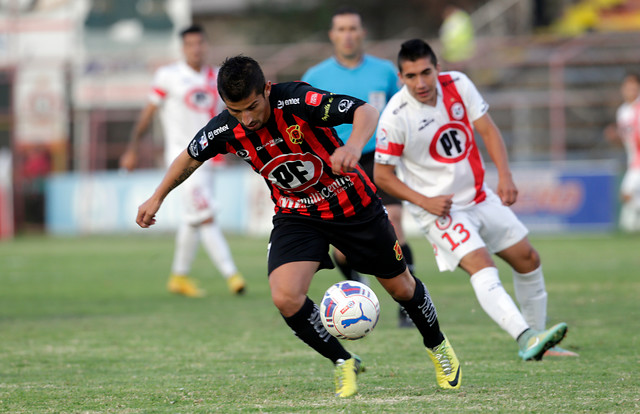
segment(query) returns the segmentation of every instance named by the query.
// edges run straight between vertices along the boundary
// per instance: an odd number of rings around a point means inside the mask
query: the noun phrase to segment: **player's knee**
[[[212,217],[210,217],[204,220],[199,223],[201,225],[206,225],[215,223],[214,222],[214,218]]]
[[[402,301],[404,302],[412,299],[415,291],[415,287],[411,288],[407,286],[403,286],[403,288],[401,289],[396,289],[391,295],[395,300]]]
[[[526,267],[532,271],[539,267],[541,262],[540,257],[536,249],[531,246],[529,247],[524,258],[523,263]]]
[[[379,279],[386,291],[396,300],[403,301],[407,301],[412,299],[415,291],[415,281],[408,271],[391,279]]]
[[[292,316],[300,310],[303,305],[305,300],[305,295],[300,298],[286,293],[280,292],[272,292],[272,300],[274,304],[279,311],[283,316],[288,317]]]
[[[518,262],[517,266],[513,266],[515,270],[521,273],[528,273],[533,271],[537,269],[541,265],[541,261],[539,253],[531,246],[529,247],[523,256]]]

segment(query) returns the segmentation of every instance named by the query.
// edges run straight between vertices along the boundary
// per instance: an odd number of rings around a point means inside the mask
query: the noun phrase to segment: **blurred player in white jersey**
[[[136,167],[139,152],[145,149],[141,145],[141,138],[148,129],[155,113],[159,111],[165,142],[164,157],[166,165],[170,164],[202,127],[224,107],[217,91],[217,68],[205,64],[206,44],[205,34],[201,26],[193,25],[180,32],[184,59],[160,68],[156,71],[147,104],[141,113],[132,133],[131,142],[120,160],[121,167],[131,171]],[[245,281],[237,269],[226,241],[214,218],[214,206],[211,187],[214,162],[208,162],[191,176],[180,189],[179,196],[182,200],[182,219],[177,232],[174,256],[168,287],[170,292],[191,297],[200,297],[205,294],[188,275],[201,239],[206,251],[226,280],[231,293],[240,294],[245,291]]]
[[[624,102],[618,109],[616,113],[616,124],[606,129],[606,137],[611,141],[621,141],[627,151],[627,170],[621,183],[620,194],[622,204],[620,214],[620,228],[627,232],[640,232],[640,75],[636,73],[629,73],[625,75],[620,89]]]
[[[403,43],[398,56],[399,76],[405,85],[390,101],[381,116],[378,128],[374,176],[376,185],[396,197],[408,201],[408,208],[433,246],[440,271],[453,271],[459,266],[468,273],[477,298],[485,312],[517,341],[522,360],[540,360],[549,349],[556,355],[577,355],[556,346],[566,334],[567,324],[561,323],[545,330],[547,298],[540,257],[527,238],[528,231],[508,206],[516,202],[517,190],[512,179],[505,147],[500,133],[490,117],[487,104],[467,76],[459,72],[440,72],[436,57],[430,46],[419,38]],[[484,184],[484,165],[474,138],[474,128],[481,136],[498,171],[499,180],[496,194]],[[512,267],[516,297],[523,311],[518,308],[501,283],[492,253],[497,254]]]

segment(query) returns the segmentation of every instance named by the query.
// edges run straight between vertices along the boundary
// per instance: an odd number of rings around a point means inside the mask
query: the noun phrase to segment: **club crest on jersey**
[[[450,109],[452,118],[456,120],[462,120],[465,116],[465,110],[463,105],[459,102],[456,102],[451,105]]]
[[[301,129],[299,125],[292,125],[287,128],[286,131],[289,137],[290,141],[294,144],[300,144],[302,143],[304,139],[304,135],[301,131]]]
[[[394,248],[393,248],[395,252],[396,258],[399,262],[400,261],[403,259],[403,255],[401,247],[398,240],[395,241]]]
[[[208,145],[208,140],[204,132],[203,133],[199,140],[199,144],[201,149],[204,150]]]
[[[450,215],[449,215],[442,217],[443,216],[438,217],[435,222],[436,227],[440,230],[445,230],[450,227],[451,223],[452,223],[452,219]]]
[[[444,163],[455,163],[465,159],[468,155],[473,145],[473,136],[470,130],[464,123],[457,121],[452,121],[443,125],[435,132],[434,137],[429,146],[429,152],[434,160]]]

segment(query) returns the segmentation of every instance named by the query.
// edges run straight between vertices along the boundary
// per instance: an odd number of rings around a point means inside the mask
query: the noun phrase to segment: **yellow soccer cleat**
[[[442,389],[457,389],[460,387],[462,374],[460,365],[456,355],[446,336],[444,340],[441,344],[434,348],[426,348],[427,351],[435,367],[437,383]]]
[[[230,291],[234,294],[239,295],[244,294],[246,286],[244,279],[240,273],[236,273],[226,280]]]
[[[357,374],[365,370],[361,360],[357,355],[353,354],[351,358],[347,360],[338,360],[335,365],[334,377],[335,389],[336,387],[335,396],[343,398],[350,397],[356,394],[358,389],[357,384]]]
[[[178,275],[174,274],[171,275],[167,285],[169,292],[189,297],[197,298],[205,296],[205,292],[197,287],[196,282],[185,275]]]

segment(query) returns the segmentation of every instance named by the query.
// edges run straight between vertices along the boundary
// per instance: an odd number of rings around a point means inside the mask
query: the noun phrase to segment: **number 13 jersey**
[[[454,208],[478,203],[485,199],[487,190],[484,185],[484,165],[475,141],[472,122],[483,116],[488,110],[488,105],[467,76],[459,72],[442,72],[437,79],[437,106],[426,105],[413,98],[405,86],[392,98],[383,112],[378,124],[375,163],[395,165],[398,177],[413,190],[430,197],[441,195],[454,194],[453,198]]]

